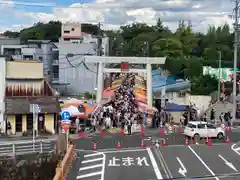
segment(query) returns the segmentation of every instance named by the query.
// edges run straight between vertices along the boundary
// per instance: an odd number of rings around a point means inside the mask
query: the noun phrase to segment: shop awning
[[[187,111],[187,106],[185,105],[180,105],[173,103],[167,103],[165,109],[163,110],[167,111],[178,112]]]

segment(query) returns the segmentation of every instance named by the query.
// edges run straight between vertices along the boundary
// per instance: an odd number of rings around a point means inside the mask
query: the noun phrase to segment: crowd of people
[[[125,129],[126,127],[128,134],[132,134],[132,132],[131,132],[133,124],[141,124],[143,119],[143,115],[140,111],[139,113],[137,106],[135,102],[135,98],[133,90],[134,89],[135,81],[135,75],[133,74],[126,74],[126,76],[122,77],[122,81],[120,85],[116,88],[115,92],[115,96],[113,100],[106,104],[102,106],[99,112],[93,116],[91,118],[93,129],[93,130],[97,130],[99,128],[104,129],[108,129],[120,127]]]

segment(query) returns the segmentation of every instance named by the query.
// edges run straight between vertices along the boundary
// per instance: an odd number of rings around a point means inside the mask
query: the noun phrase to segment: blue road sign
[[[67,111],[63,111],[61,114],[62,121],[63,120],[69,120],[70,118],[70,113]]]
[[[94,106],[94,103],[89,103],[89,106],[92,107]]]

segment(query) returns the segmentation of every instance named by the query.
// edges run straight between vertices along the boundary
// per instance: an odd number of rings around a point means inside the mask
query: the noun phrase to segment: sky
[[[156,24],[156,20],[160,17],[164,24],[169,27],[172,31],[176,30],[179,20],[183,20],[187,23],[190,19],[194,31],[205,33],[210,25],[220,26],[227,23],[232,27],[233,20],[228,16],[233,14],[233,0],[40,0],[0,0],[0,32],[3,32],[7,30],[18,31],[24,28],[29,27],[38,22],[47,22],[51,20],[59,20],[63,22],[70,22],[91,23],[95,24],[99,22],[103,23],[103,29],[117,29],[122,25],[130,24],[134,22],[142,22],[151,25]]]

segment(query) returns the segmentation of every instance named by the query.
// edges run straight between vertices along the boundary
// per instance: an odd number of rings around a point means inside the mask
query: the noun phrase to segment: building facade
[[[62,25],[62,34],[59,39],[59,43],[55,46],[58,46],[58,50],[59,56],[58,62],[53,64],[53,87],[57,89],[62,95],[77,95],[81,94],[85,92],[94,92],[96,85],[97,63],[88,64],[84,62],[84,55],[93,56],[97,56],[97,45],[98,39],[92,35],[81,31],[81,24],[70,23]],[[109,55],[109,38],[102,38],[102,44],[101,48],[102,52],[102,55]]]
[[[5,103],[4,98],[5,100],[5,91],[6,83],[5,78],[6,74],[6,70],[5,63],[6,65],[5,57],[1,56],[0,57],[0,133],[4,133],[5,131],[5,121],[4,121]]]
[[[6,60],[36,60],[43,63],[44,67],[44,75],[50,83],[52,79],[52,64],[54,60],[54,59],[58,59],[58,56],[53,49],[56,48],[55,44],[53,43],[49,40],[29,40],[27,45],[2,45],[1,48],[1,54],[6,55],[8,59]]]
[[[20,45],[20,38],[10,38],[2,36],[0,36],[0,50],[3,44],[4,45]],[[3,53],[0,54],[1,56],[2,54]]]

